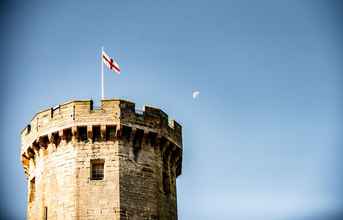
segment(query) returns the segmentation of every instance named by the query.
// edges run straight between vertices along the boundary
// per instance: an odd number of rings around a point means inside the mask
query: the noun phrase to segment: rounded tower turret
[[[168,116],[160,109],[145,106],[142,112],[135,110],[135,104],[126,100],[112,99],[102,100],[100,108],[94,108],[92,100],[83,100],[71,101],[37,113],[21,133],[21,159],[28,181],[28,198],[27,219],[34,219],[131,219],[143,220],[147,219],[172,220],[177,219],[176,178],[181,174],[182,160],[182,128],[176,121],[168,121]]]

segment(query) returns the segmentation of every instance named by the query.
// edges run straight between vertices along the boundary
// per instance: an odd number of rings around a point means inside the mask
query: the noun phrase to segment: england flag
[[[112,70],[118,74],[120,74],[120,68],[117,62],[108,55],[107,55],[105,51],[102,51],[102,60],[105,65],[111,70]]]

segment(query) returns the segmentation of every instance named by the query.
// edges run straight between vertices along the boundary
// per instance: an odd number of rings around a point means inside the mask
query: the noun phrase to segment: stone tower
[[[91,100],[83,100],[71,101],[40,112],[35,115],[28,126],[24,128],[21,134],[21,159],[28,181],[28,197],[27,218],[31,220],[49,219],[75,219],[160,220],[177,220],[176,178],[181,174],[182,158],[182,135],[181,126],[175,121],[168,121],[168,116],[160,109],[145,106],[143,111],[135,111],[135,104],[124,100],[112,99],[101,101],[101,107],[95,108]]]

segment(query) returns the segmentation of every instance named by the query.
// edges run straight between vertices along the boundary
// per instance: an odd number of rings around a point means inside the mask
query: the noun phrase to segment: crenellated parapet
[[[180,124],[173,120],[169,122],[168,115],[161,110],[153,107],[145,106],[142,111],[136,111],[134,103],[125,100],[115,99],[101,100],[101,106],[95,107],[92,100],[81,100],[71,101],[42,111],[36,114],[28,125],[22,130],[21,134],[22,148],[21,146],[22,163],[27,174],[28,174],[30,164],[35,164],[37,158],[43,156],[52,152],[61,145],[71,143],[93,143],[102,142],[129,141],[138,153],[142,143],[145,143],[152,147],[158,147],[164,161],[174,167],[176,176],[181,175],[182,153],[182,129]]]
[[[177,220],[177,199],[176,178],[181,174],[182,166],[182,127],[175,121],[170,121],[166,113],[157,108],[146,106],[141,110],[136,110],[134,103],[125,100],[115,99],[101,101],[100,106],[94,106],[92,100],[81,100],[71,101],[37,113],[26,127],[21,131],[21,159],[28,181],[28,219],[133,219],[142,220],[146,219]]]

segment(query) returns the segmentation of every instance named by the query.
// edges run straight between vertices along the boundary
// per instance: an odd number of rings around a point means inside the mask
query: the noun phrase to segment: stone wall
[[[151,219],[170,220],[177,219],[176,190],[176,177],[181,174],[182,156],[182,139],[181,126],[175,121],[169,122],[166,114],[159,109],[151,107],[145,107],[143,111],[136,112],[134,103],[122,100],[103,100],[99,108],[94,108],[91,100],[84,101],[74,101],[37,113],[21,134],[22,144],[21,152],[23,166],[28,179],[28,219],[44,219],[45,215],[50,219]],[[91,160],[100,160],[104,162],[104,178],[100,180],[91,180]]]

